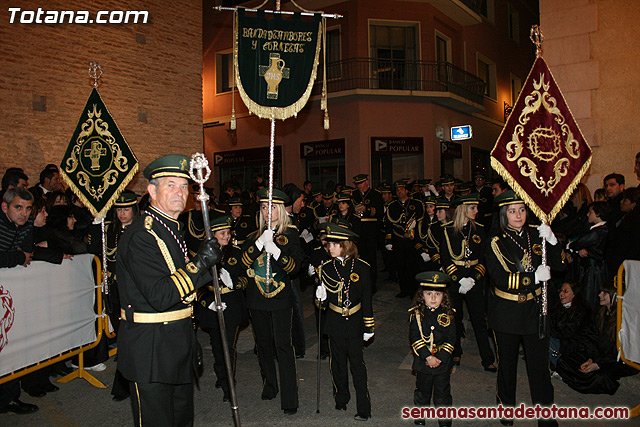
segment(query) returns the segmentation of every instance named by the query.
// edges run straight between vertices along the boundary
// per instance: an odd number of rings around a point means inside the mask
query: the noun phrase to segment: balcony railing
[[[483,80],[450,63],[430,61],[391,60],[385,59],[353,58],[327,64],[328,92],[337,92],[358,89],[447,92],[452,93],[478,104],[483,104],[485,85]],[[323,70],[320,65],[313,95],[320,94]]]

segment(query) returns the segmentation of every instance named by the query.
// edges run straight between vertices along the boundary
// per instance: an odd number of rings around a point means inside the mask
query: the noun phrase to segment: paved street
[[[411,358],[408,342],[408,316],[409,300],[393,297],[398,291],[396,284],[382,281],[374,298],[376,330],[375,341],[365,351],[372,405],[372,418],[366,423],[354,421],[355,407],[355,394],[352,388],[352,399],[346,412],[335,410],[331,394],[331,381],[328,360],[321,363],[321,381],[320,414],[316,413],[316,373],[317,335],[315,331],[311,289],[307,289],[304,296],[307,355],[298,362],[300,408],[295,416],[285,416],[280,409],[279,397],[270,402],[260,400],[261,380],[250,327],[241,333],[239,344],[237,387],[242,425],[250,426],[276,425],[281,426],[307,425],[316,426],[360,425],[377,426],[408,426],[414,423],[401,420],[401,407],[412,404],[415,377],[411,374]],[[0,414],[0,426],[120,426],[133,424],[129,402],[112,402],[109,389],[96,389],[83,380],[77,379],[65,384],[59,384],[60,391],[35,399],[23,393],[22,400],[39,405],[40,412],[30,415]],[[482,368],[470,325],[467,322],[467,339],[463,340],[464,353],[461,365],[451,377],[454,406],[487,406],[495,404],[495,386],[496,374],[485,372]],[[200,332],[199,338],[205,352],[205,373],[200,380],[200,390],[195,392],[195,426],[211,425],[222,426],[233,425],[229,403],[222,403],[222,390],[214,388],[215,378],[211,367],[213,362],[207,334]],[[634,406],[640,403],[640,376],[625,379],[616,395],[582,395],[570,389],[559,380],[553,380],[557,405],[618,406]],[[521,401],[530,403],[524,360],[519,366],[518,396]],[[116,363],[109,359],[107,370],[93,374],[103,383],[111,385]],[[454,421],[454,425],[487,426],[499,425],[498,420],[474,421]],[[617,421],[615,425],[626,426],[639,425],[637,420]],[[585,421],[561,421],[561,425],[585,426]],[[594,421],[589,426],[612,426],[612,421]],[[516,421],[514,426],[535,425],[535,421]],[[428,421],[426,425],[437,426],[437,421]]]

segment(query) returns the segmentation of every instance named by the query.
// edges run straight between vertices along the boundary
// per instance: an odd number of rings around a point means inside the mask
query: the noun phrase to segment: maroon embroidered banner
[[[539,56],[535,61],[512,111],[491,153],[491,165],[542,221],[550,224],[569,198],[577,185],[586,173],[591,163],[592,151],[581,132],[560,90],[543,58]]]

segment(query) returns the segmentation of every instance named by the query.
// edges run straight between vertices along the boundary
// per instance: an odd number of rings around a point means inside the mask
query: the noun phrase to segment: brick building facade
[[[126,1],[98,2],[80,1],[76,2],[60,1],[37,2],[28,0],[13,2],[0,10],[0,145],[0,173],[12,166],[23,167],[32,185],[37,182],[40,170],[48,163],[59,164],[91,90],[88,66],[91,61],[99,62],[104,71],[99,91],[124,136],[139,159],[141,170],[157,156],[172,153],[191,154],[202,149],[202,2],[189,0],[163,1]],[[80,24],[76,23],[38,24],[28,11],[37,11],[39,7],[47,11],[59,10],[88,11],[92,20],[100,9],[108,9],[118,21],[119,11],[136,10],[149,12],[147,22],[112,24]],[[129,186],[139,191],[144,190],[145,182],[140,172]],[[15,13],[13,25],[8,7],[19,7],[21,11]]]

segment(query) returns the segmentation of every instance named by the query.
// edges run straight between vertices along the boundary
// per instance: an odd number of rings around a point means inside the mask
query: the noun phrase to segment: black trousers
[[[276,378],[276,371],[274,357],[277,357],[279,376],[282,389],[281,400],[281,409],[293,409],[298,407],[297,377],[295,356],[291,338],[292,316],[293,308],[281,310],[270,311],[256,310],[249,310],[257,347],[260,368],[263,381],[262,398],[267,399],[273,399],[278,393],[278,382]]]
[[[145,426],[193,426],[194,415],[193,388],[192,383],[178,385],[159,383],[139,383],[131,381],[130,386],[131,401],[133,413],[134,425],[138,427]]]
[[[211,318],[211,325],[207,326],[206,331],[209,335],[212,348],[212,352],[214,357],[214,371],[224,393],[224,397],[230,397],[230,387],[224,358],[225,358],[223,349],[221,332],[218,320],[216,316]],[[240,329],[240,321],[241,319],[239,315],[229,316],[225,316],[225,320],[226,334],[229,351],[230,360],[232,365],[232,371],[235,379],[237,352],[236,347],[238,336]],[[228,306],[226,310],[231,310]]]
[[[306,351],[306,340],[304,328],[304,318],[300,287],[301,281],[300,275],[291,279],[291,282],[293,294],[293,308],[292,331],[292,341],[296,355],[304,356]]]
[[[431,401],[432,395],[435,408],[442,407],[452,406],[452,399],[450,381],[450,369],[447,369],[437,374],[417,372],[416,385],[416,389],[414,392],[414,405],[424,407],[429,406]],[[439,420],[440,426],[450,426],[453,420]]]
[[[16,399],[19,399],[21,393],[20,388],[20,379],[15,379],[0,385],[0,409],[7,406]]]
[[[418,286],[415,277],[419,269],[418,255],[413,247],[405,248],[398,248],[394,245],[392,250],[394,263],[396,267],[398,276],[398,280],[400,287],[400,291],[408,296],[413,297],[416,293]]]
[[[460,294],[456,292],[452,292],[453,300],[453,304],[456,311],[455,319],[456,327],[456,340],[454,348],[453,357],[458,357],[462,356],[461,337],[463,325],[462,320],[463,302],[467,302],[466,303],[483,366],[487,367],[495,362],[495,357],[493,351],[490,346],[486,318],[485,305],[484,286],[482,282],[477,282],[472,289],[465,294]]]
[[[333,381],[333,395],[337,404],[342,404],[346,405],[350,400],[350,396],[348,380],[348,366],[349,366],[353,380],[356,396],[357,413],[364,416],[369,416],[371,412],[371,406],[367,383],[367,373],[366,366],[363,359],[363,344],[362,337],[348,338],[335,337],[330,335],[329,339],[330,357],[330,368]]]
[[[494,330],[497,345],[499,361],[497,380],[497,401],[505,406],[516,406],[517,365],[519,356],[519,345],[521,340],[523,344],[529,385],[533,405],[550,406],[554,401],[554,391],[550,378],[548,353],[549,349],[549,338],[539,339],[537,334],[522,335],[499,332]],[[554,420],[539,420],[539,425],[558,425]]]

